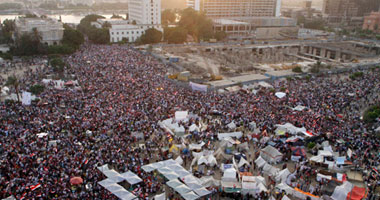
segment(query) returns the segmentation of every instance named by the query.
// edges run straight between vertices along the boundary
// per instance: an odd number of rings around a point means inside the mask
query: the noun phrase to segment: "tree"
[[[176,16],[174,12],[171,11],[173,10],[167,9],[163,11],[161,15],[162,20],[161,18],[161,20],[163,25],[167,25],[171,23],[174,23],[176,19]]]
[[[149,29],[147,29],[143,35],[141,37],[141,43],[146,44],[153,44],[161,42],[162,38],[162,32],[157,30],[158,29],[151,28]]]
[[[8,44],[12,42],[13,41],[12,36],[12,35],[15,30],[15,20],[11,20],[7,19],[3,21],[2,28],[2,33],[1,42]]]
[[[20,102],[19,91],[19,81],[16,76],[9,76],[5,85],[8,86],[13,86],[16,92],[16,94],[18,102]]]
[[[62,40],[62,44],[64,44],[75,47],[78,47],[84,43],[84,38],[83,34],[79,31],[72,28],[66,25],[64,25],[64,32]]]
[[[191,8],[187,8],[181,12],[181,19],[178,24],[183,29],[187,30],[187,34],[189,34],[198,41],[201,40],[207,40],[214,37],[213,28],[213,24],[211,20],[207,18],[205,14],[204,13],[200,13]]]
[[[41,94],[44,90],[46,88],[44,87],[46,86],[42,85],[36,84],[38,85],[34,85],[29,88],[29,90],[32,94],[37,95]]]
[[[88,15],[84,18],[83,18],[78,26],[78,30],[87,35],[89,39],[90,40],[95,43],[98,44],[104,44],[108,43],[110,38],[108,29],[104,28],[99,29],[94,26],[91,25],[91,22],[94,22],[98,20],[96,19],[101,19],[105,18],[103,16],[95,15]]]
[[[108,22],[104,22],[102,26],[102,28],[110,28],[113,26]]]
[[[53,69],[53,71],[61,76],[62,76],[62,75],[64,71],[65,64],[61,58],[57,57],[52,59],[51,59],[49,63],[50,63],[50,64]]]
[[[176,28],[166,28],[164,32],[165,34],[164,38],[168,43],[175,44],[180,44],[185,42],[187,38],[187,30],[183,28],[179,27],[174,27]]]
[[[40,41],[41,41],[41,37],[37,30],[38,29],[33,29],[32,33],[26,33],[16,37],[15,45],[11,47],[11,51],[14,55],[23,56],[28,56],[47,53],[46,52],[46,48],[44,48]]]
[[[137,23],[134,19],[132,22],[132,25],[136,25]]]

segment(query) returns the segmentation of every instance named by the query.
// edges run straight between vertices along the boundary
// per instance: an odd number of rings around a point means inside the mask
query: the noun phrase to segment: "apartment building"
[[[280,16],[281,0],[187,0],[187,6],[192,8],[196,10],[204,12],[208,17],[213,18],[219,18],[242,17],[269,17]]]

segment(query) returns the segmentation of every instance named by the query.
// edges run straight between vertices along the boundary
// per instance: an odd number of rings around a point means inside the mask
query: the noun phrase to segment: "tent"
[[[310,162],[311,161],[319,163],[323,163],[324,161],[324,157],[320,155],[316,155],[318,156],[314,156],[310,158]]]
[[[287,177],[291,174],[289,170],[287,168],[279,172],[277,176],[275,178],[276,182],[280,182],[282,183],[286,181]]]
[[[205,144],[203,141],[199,144],[190,144],[189,146],[189,150],[202,150],[202,148]]]
[[[238,164],[238,166],[239,168],[245,165],[251,166],[250,165],[242,156]]]
[[[304,148],[298,147],[291,147],[292,153],[292,155],[297,156],[306,157],[306,152]]]
[[[175,114],[175,120],[177,121],[181,121],[187,119],[189,114],[188,115],[188,111],[176,111]]]
[[[273,88],[273,86],[266,82],[262,81],[261,81],[257,84],[261,87],[266,88]]]
[[[366,189],[364,188],[360,188],[347,181],[340,186],[336,187],[331,197],[335,200],[347,199],[354,200],[359,200],[363,199],[366,195]]]
[[[260,155],[264,160],[270,163],[277,163],[281,161],[283,155],[275,148],[269,145],[267,146],[261,150]]]
[[[194,124],[193,124],[189,127],[189,131],[192,132],[196,131],[199,132],[200,130],[198,126]]]
[[[226,169],[224,172],[222,179],[224,181],[236,181],[236,177],[237,171],[233,168],[228,168],[230,169]]]
[[[241,138],[243,134],[241,133],[243,132],[232,132],[230,133],[218,133],[218,138],[219,140],[223,140],[224,138],[231,137]]]
[[[266,163],[266,161],[260,156],[255,160],[255,164],[260,168],[262,168]]]
[[[281,99],[282,98],[286,96],[286,93],[281,92],[277,92],[276,91],[275,96]]]
[[[304,127],[300,128],[297,127],[292,124],[288,123],[287,123],[283,125],[278,124],[274,126],[278,127],[277,128],[275,131],[276,134],[278,135],[282,135],[286,132],[291,133],[289,134],[296,135],[298,133],[306,133],[306,129]]]
[[[227,124],[227,127],[232,130],[235,129],[236,129],[237,126],[236,125],[233,121],[231,123]]]
[[[182,197],[186,200],[195,200],[199,198],[199,196],[192,191],[189,192],[185,194],[181,194]]]
[[[281,183],[277,185],[276,184],[276,188],[278,192],[286,191],[285,192],[287,193],[285,194],[292,195],[294,193],[294,189],[286,184],[285,183]]]
[[[263,173],[269,176],[274,176],[279,173],[280,170],[277,168],[267,163],[266,163],[263,168]]]
[[[131,185],[132,185],[142,182],[142,179],[139,177],[134,173],[130,171],[128,171],[126,172],[121,174],[121,178],[122,177]]]
[[[213,166],[217,165],[217,161],[215,157],[213,157],[215,156],[211,154],[210,156],[209,154],[207,161],[209,166],[213,167]]]
[[[180,165],[184,164],[183,163],[183,158],[182,160],[181,156],[179,156],[174,160]]]
[[[173,189],[181,185],[183,185],[183,183],[181,183],[178,179],[175,179],[171,180],[167,182],[166,181],[166,186],[167,184],[170,188],[174,188]]]
[[[307,108],[304,106],[299,105],[291,109],[294,111],[302,111]]]
[[[166,200],[166,196],[165,193],[161,193],[163,194],[159,194],[154,196],[154,200]]]
[[[183,184],[181,185],[180,185],[174,188],[173,189],[177,192],[182,195],[183,194],[190,193],[188,192],[192,191],[190,188]]]
[[[194,191],[199,197],[203,197],[211,194],[212,192],[203,187],[202,188],[196,189]]]
[[[220,180],[217,180],[215,179],[211,176],[205,176],[203,177],[202,177],[199,179],[201,183],[204,187],[219,187],[220,185]]]
[[[179,153],[179,148],[174,144],[170,147],[169,152],[174,153]]]

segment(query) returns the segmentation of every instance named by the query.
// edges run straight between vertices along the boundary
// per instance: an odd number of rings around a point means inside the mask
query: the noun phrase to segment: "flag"
[[[86,159],[84,163],[86,165],[88,163],[88,159]]]
[[[35,185],[30,187],[31,191],[33,191],[42,186],[38,183],[38,184]]]

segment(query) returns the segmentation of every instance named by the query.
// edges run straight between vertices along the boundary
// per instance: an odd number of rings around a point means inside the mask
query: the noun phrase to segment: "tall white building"
[[[138,24],[159,26],[161,23],[161,0],[129,0],[128,4],[129,16],[129,20],[134,21]]]
[[[271,17],[280,16],[281,0],[187,0],[187,6],[192,8],[195,10],[204,12],[208,17],[216,19],[217,18],[225,18],[248,17]]]
[[[40,35],[42,39],[41,42],[48,45],[52,45],[59,44],[63,37],[64,30],[63,25],[62,23],[57,21],[57,20],[49,18],[45,19],[37,18],[20,18],[16,20],[16,22],[15,37],[20,36],[23,34],[29,33],[33,32],[34,29],[36,29]]]

